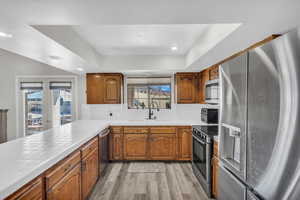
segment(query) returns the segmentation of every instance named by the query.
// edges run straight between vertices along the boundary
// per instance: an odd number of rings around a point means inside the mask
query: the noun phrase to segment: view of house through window
[[[149,78],[145,77],[128,77],[127,80],[127,97],[128,109],[147,109],[150,107],[154,109],[171,109],[171,77],[153,77]]]
[[[50,128],[55,127],[71,122],[73,113],[72,108],[72,82],[64,81],[65,82],[56,81],[52,81],[47,79],[43,80],[36,80],[32,79],[29,81],[20,81],[21,100],[20,102],[21,104],[22,124],[20,124],[20,128],[22,126],[24,135],[30,135],[46,130]]]
[[[72,110],[71,104],[72,100],[71,83],[72,82],[50,82],[50,87],[52,95],[52,121],[53,127],[54,127],[68,123],[72,121],[72,114],[71,110]]]
[[[21,83],[21,89],[23,93],[24,115],[25,127],[26,135],[31,135],[38,132],[42,131],[44,127],[42,126],[44,125],[43,120],[43,86],[41,82],[23,82],[25,83]]]

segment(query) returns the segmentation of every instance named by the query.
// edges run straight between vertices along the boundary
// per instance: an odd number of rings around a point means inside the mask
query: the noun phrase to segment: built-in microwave
[[[216,80],[211,80],[207,81],[205,87],[206,87],[205,96],[205,102],[208,104],[218,104],[219,102],[219,79],[214,79]]]

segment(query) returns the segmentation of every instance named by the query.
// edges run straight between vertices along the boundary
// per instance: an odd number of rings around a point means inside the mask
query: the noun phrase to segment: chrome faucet
[[[156,116],[153,117],[154,113],[153,111],[154,105],[155,104],[156,104],[156,108],[158,112],[159,110],[157,102],[155,102],[151,101],[153,102],[149,104],[148,109],[148,116],[147,120],[155,120],[156,118]]]

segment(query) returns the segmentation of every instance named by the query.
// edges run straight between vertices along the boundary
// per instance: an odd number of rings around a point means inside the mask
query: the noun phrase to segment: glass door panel
[[[51,89],[52,97],[52,121],[53,127],[55,127],[69,123],[72,121],[72,94],[71,89],[64,89],[60,88],[58,89]]]
[[[42,90],[30,89],[25,89],[24,91],[23,89],[24,102],[23,100],[25,111],[24,109],[25,119],[25,124],[24,122],[25,128],[25,134],[27,135],[31,135],[39,132],[43,130],[44,126],[43,119],[43,92]]]

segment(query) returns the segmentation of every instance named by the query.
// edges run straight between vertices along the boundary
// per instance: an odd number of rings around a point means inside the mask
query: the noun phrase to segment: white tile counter
[[[3,199],[33,179],[78,148],[86,142],[98,134],[100,131],[109,126],[109,121],[89,120],[81,120],[57,128],[51,129],[42,133],[17,139],[0,145],[0,158],[1,162],[0,167],[0,199]]]
[[[59,127],[51,129],[42,133],[21,138],[2,144],[0,144],[0,158],[1,162],[0,167],[0,199],[3,199],[17,190],[30,181],[38,176],[56,163],[64,158],[89,140],[95,136],[105,128],[111,125],[116,126],[180,126],[203,125],[207,124],[192,121],[174,120],[170,121],[164,120],[120,120],[113,121],[95,120],[79,120],[72,123]]]

